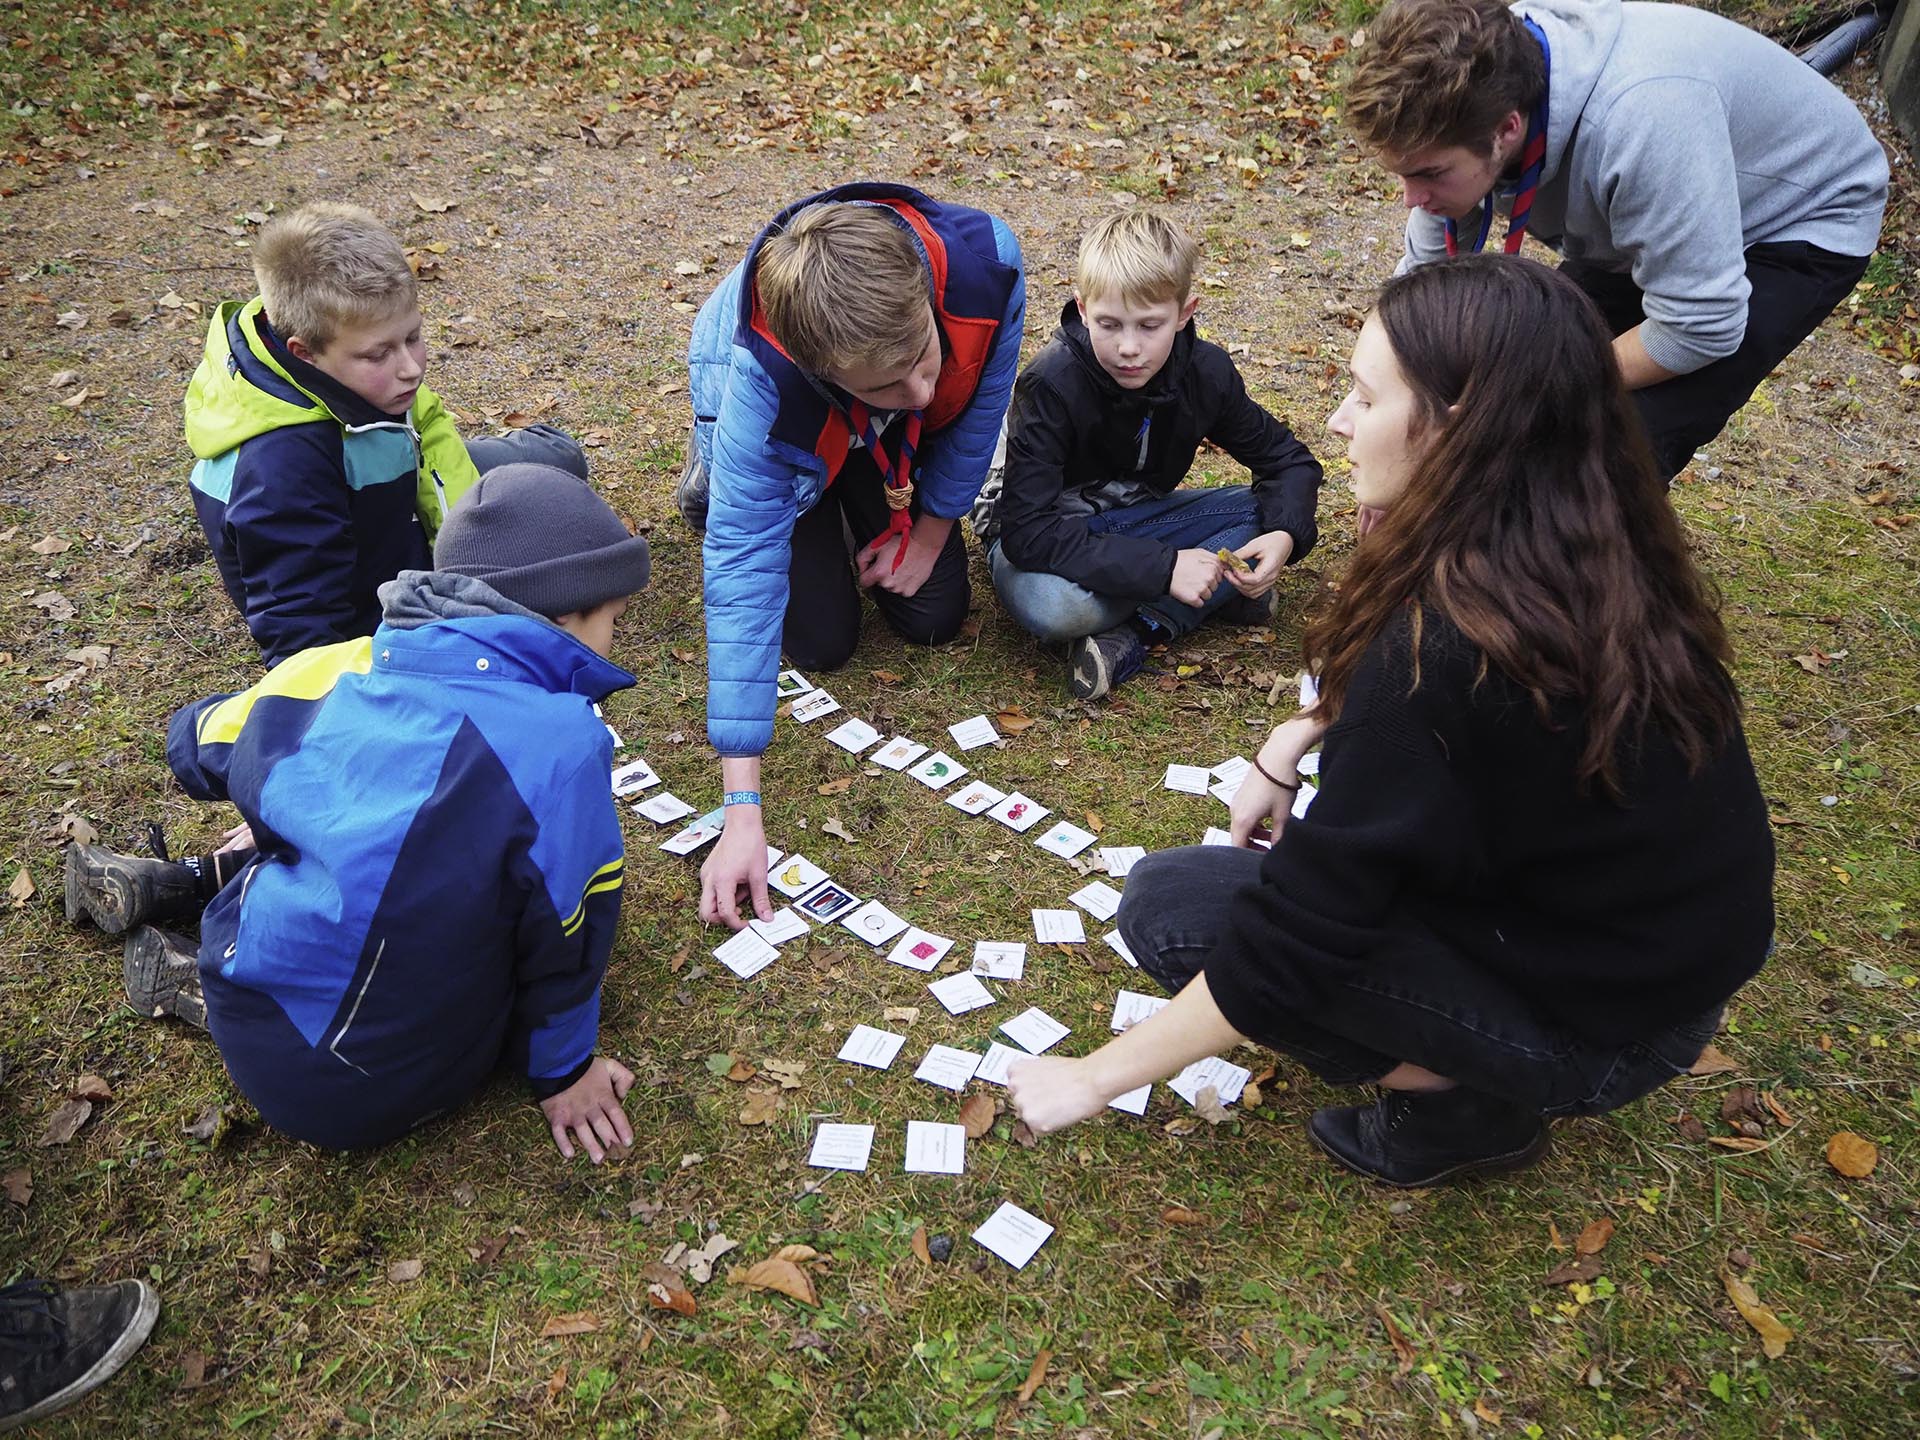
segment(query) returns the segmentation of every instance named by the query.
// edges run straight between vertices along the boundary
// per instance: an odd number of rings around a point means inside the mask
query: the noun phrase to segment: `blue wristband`
[[[750,790],[742,791],[726,791],[723,796],[723,807],[730,807],[736,805],[749,805],[760,806],[762,802],[761,792]]]

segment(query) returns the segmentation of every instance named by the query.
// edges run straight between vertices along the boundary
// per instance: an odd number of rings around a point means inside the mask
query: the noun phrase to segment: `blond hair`
[[[1546,63],[1538,45],[1505,0],[1393,0],[1370,26],[1346,87],[1345,119],[1364,147],[1397,158],[1432,147],[1462,146],[1482,156],[1491,153],[1496,129],[1510,112],[1529,114],[1547,85]]]
[[[818,375],[859,367],[885,371],[912,366],[926,350],[930,314],[930,275],[917,247],[887,209],[869,204],[825,203],[806,206],[760,246],[756,274],[759,299],[774,337],[798,367]]]
[[[383,318],[404,305],[417,304],[417,285],[399,238],[370,212],[356,205],[313,201],[263,226],[254,246],[253,267],[268,318],[281,338],[299,336],[313,352],[323,351],[343,327]]]
[[[1190,296],[1199,247],[1187,229],[1163,209],[1137,204],[1105,217],[1093,226],[1080,241],[1076,270],[1076,290],[1083,303],[1117,293],[1125,303],[1147,305],[1170,301],[1183,304]]]

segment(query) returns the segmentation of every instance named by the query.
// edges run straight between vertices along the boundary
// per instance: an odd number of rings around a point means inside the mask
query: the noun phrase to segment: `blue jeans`
[[[1174,638],[1188,634],[1240,592],[1221,583],[1203,606],[1187,606],[1167,594],[1150,600],[1100,594],[1054,573],[1022,571],[1008,560],[998,540],[988,554],[994,588],[1003,605],[1023,628],[1046,643],[1065,643],[1118,626],[1136,615]],[[1249,486],[1179,489],[1164,497],[1090,516],[1087,527],[1097,533],[1134,535],[1158,540],[1177,549],[1237,549],[1263,532]]]
[[[1474,1090],[1550,1115],[1598,1114],[1624,1106],[1688,1071],[1717,1030],[1722,1006],[1636,1042],[1607,1044],[1586,1040],[1537,1012],[1501,979],[1475,966],[1470,957],[1423,944],[1416,965],[1397,966],[1389,955],[1369,955],[1364,965],[1318,969],[1295,988],[1314,1003],[1305,1013],[1267,1015],[1251,1038],[1291,1056],[1331,1084],[1360,1085],[1375,1082],[1402,1061],[1416,1063]],[[1223,933],[1235,893],[1258,883],[1264,852],[1225,846],[1191,846],[1152,854],[1135,865],[1127,879],[1117,927],[1141,966],[1171,995],[1201,972]],[[1277,967],[1294,961],[1278,950],[1268,960]]]

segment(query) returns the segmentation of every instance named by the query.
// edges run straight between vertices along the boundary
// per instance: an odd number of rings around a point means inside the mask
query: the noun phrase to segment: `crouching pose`
[[[634,678],[608,661],[615,621],[649,576],[648,548],[580,478],[546,466],[506,465],[477,480],[440,529],[433,571],[406,571],[380,589],[385,618],[374,636],[310,649],[286,659],[249,691],[201,700],[175,714],[168,733],[169,765],[195,798],[233,801],[249,826],[252,848],[173,865],[74,846],[67,857],[67,911],[127,937],[124,976],[135,1007],[208,1026],[234,1081],[272,1127],[334,1150],[380,1145],[461,1103],[502,1062],[525,1074],[563,1155],[579,1140],[595,1162],[633,1137],[620,1103],[632,1075],[596,1051],[600,985],[617,926],[624,848],[609,784],[611,742],[594,704]],[[189,918],[204,904],[197,947],[153,922]]]
[[[1242,847],[1264,817],[1280,825],[1271,850],[1201,846],[1150,855],[1130,873],[1118,924],[1140,963],[1176,995],[1166,1008],[1085,1059],[1032,1059],[1011,1067],[1010,1095],[1030,1127],[1045,1133],[1096,1113],[1112,1098],[1249,1038],[1283,1051],[1335,1084],[1383,1086],[1378,1102],[1316,1111],[1310,1135],[1341,1164],[1390,1184],[1415,1186],[1537,1162],[1549,1149],[1548,1117],[1611,1111],[1688,1070],[1716,1029],[1725,1001],[1760,968],[1771,940],[1773,849],[1713,596],[1691,563],[1599,314],[1572,282],[1528,260],[1463,256],[1391,281],[1355,345],[1351,389],[1331,424],[1346,439],[1357,500],[1382,513],[1306,643],[1321,676],[1318,705],[1273,733],[1234,800],[1233,835]],[[1324,735],[1320,795],[1305,817],[1286,821],[1298,758]]]

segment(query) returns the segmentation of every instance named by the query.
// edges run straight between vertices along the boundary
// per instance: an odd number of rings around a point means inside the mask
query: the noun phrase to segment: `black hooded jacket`
[[[1167,495],[1186,477],[1202,440],[1210,440],[1249,469],[1262,531],[1287,531],[1294,539],[1291,562],[1309,553],[1317,537],[1315,510],[1323,469],[1304,444],[1248,395],[1242,377],[1223,348],[1198,338],[1191,322],[1181,328],[1163,368],[1140,390],[1125,390],[1101,368],[1076,304],[1069,300],[1051,343],[1023,370],[1015,386],[999,515],[999,539],[1007,559],[1022,570],[1058,574],[1100,594],[1147,599],[1168,593],[1177,550],[1149,537],[1096,533],[1087,524],[1094,514]]]

